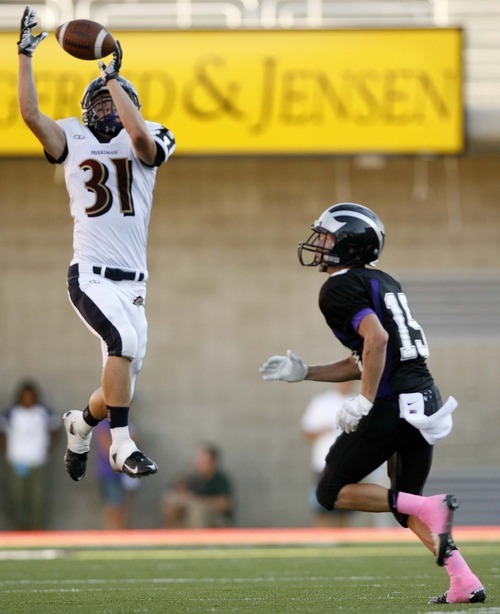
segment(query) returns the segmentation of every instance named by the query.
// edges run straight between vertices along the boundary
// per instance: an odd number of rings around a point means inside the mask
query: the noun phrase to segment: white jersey
[[[73,256],[71,263],[87,263],[128,270],[147,271],[146,247],[157,166],[147,166],[137,156],[128,133],[123,129],[109,142],[101,143],[92,132],[74,117],[57,121],[66,136],[68,153],[63,162],[66,186],[69,194],[71,215],[74,219]],[[165,154],[165,162],[176,147],[172,133],[160,124],[147,121],[148,130]]]
[[[30,467],[40,467],[48,462],[51,434],[60,428],[60,418],[44,405],[36,404],[28,408],[18,405],[12,407],[0,416],[0,430],[6,434],[6,457],[10,464],[18,464]]]

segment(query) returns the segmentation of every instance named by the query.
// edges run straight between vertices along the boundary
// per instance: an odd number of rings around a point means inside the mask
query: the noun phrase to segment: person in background
[[[355,383],[351,381],[339,383],[333,388],[314,396],[309,403],[301,419],[300,426],[305,440],[311,444],[311,464],[313,476],[313,485],[310,494],[310,502],[312,511],[314,515],[314,524],[319,527],[326,526],[344,527],[349,525],[349,520],[353,512],[342,510],[327,510],[318,503],[316,496],[316,486],[325,466],[325,459],[330,448],[342,431],[337,425],[337,412],[344,401],[352,396],[355,389]]]
[[[355,395],[356,387],[356,382],[352,381],[338,382],[334,388],[318,394],[313,397],[307,407],[301,419],[301,428],[305,439],[312,444],[311,462],[313,475],[313,485],[310,495],[311,506],[314,516],[314,526],[332,526],[339,527],[368,525],[381,526],[389,525],[382,515],[370,515],[365,513],[339,509],[327,510],[319,504],[316,495],[316,486],[325,467],[325,460],[330,448],[343,431],[337,424],[337,416],[343,403]],[[387,474],[387,462],[383,464],[360,482],[376,483],[387,486],[389,482]]]
[[[230,526],[233,522],[234,511],[232,482],[228,475],[220,466],[220,452],[213,444],[202,444],[195,455],[193,462],[193,470],[190,474],[178,476],[171,488],[163,494],[161,509],[162,523],[165,528],[220,528]]]
[[[102,516],[103,530],[122,530],[131,528],[131,520],[133,500],[136,492],[140,485],[140,481],[132,478],[126,474],[114,472],[109,463],[109,450],[112,442],[109,421],[104,419],[94,428],[95,455],[95,472],[98,482],[102,505]]]
[[[47,479],[47,468],[52,450],[61,426],[61,422],[51,409],[41,402],[38,386],[33,381],[26,381],[21,383],[16,394],[14,404],[0,414],[0,429],[2,441],[6,454],[8,509],[12,525],[15,530],[43,530],[47,528],[48,520],[48,499],[49,487]]]

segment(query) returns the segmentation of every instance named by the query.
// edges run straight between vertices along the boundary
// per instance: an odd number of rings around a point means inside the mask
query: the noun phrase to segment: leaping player
[[[157,473],[157,464],[138,449],[129,432],[128,417],[137,379],[146,353],[147,323],[145,308],[148,275],[146,253],[148,228],[153,199],[153,191],[158,167],[169,159],[175,148],[175,138],[163,125],[144,120],[135,86],[120,75],[122,52],[119,42],[109,65],[99,62],[101,75],[90,83],[84,92],[82,122],[75,117],[55,121],[40,111],[33,69],[33,53],[47,35],[45,31],[35,36],[32,31],[36,24],[36,12],[27,6],[22,17],[18,44],[19,60],[18,96],[22,118],[41,144],[49,163],[63,165],[71,212],[74,222],[73,255],[68,272],[68,291],[70,300],[80,318],[101,341],[103,364],[101,384],[91,395],[88,404],[83,411],[68,411],[63,418],[68,441],[64,460],[66,469],[72,479],[78,481],[84,478],[93,429],[102,419],[109,418],[111,429],[110,463],[114,470],[137,478]]]

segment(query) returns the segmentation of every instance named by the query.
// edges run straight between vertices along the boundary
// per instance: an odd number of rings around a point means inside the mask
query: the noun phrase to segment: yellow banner
[[[146,118],[164,124],[174,132],[177,142],[177,154],[193,155],[214,154],[249,154],[460,153],[465,145],[462,100],[462,33],[460,29],[429,29],[379,30],[263,31],[202,31],[114,32],[124,51],[122,74],[134,83],[138,91]],[[79,103],[86,84],[100,74],[96,62],[78,60],[65,53],[52,34],[38,48],[33,58],[41,110],[55,119],[81,114]],[[17,103],[17,33],[0,33],[0,155],[37,155],[41,148],[20,119]]]

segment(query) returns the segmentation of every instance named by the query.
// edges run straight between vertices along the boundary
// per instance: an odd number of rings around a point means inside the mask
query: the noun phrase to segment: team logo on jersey
[[[138,296],[134,299],[133,304],[137,306],[140,306],[144,305],[144,299],[142,296]]]

